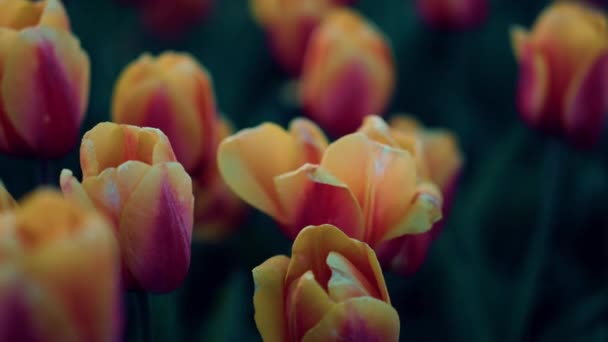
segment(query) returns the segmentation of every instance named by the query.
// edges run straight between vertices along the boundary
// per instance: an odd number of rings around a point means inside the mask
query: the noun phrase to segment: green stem
[[[514,308],[512,314],[512,329],[513,335],[510,341],[518,341],[523,340],[532,309],[530,305],[532,297],[537,293],[538,283],[550,244],[552,228],[555,222],[555,215],[557,210],[560,182],[560,175],[562,166],[561,155],[561,145],[556,141],[550,141],[543,168],[543,173],[545,181],[541,188],[542,205],[537,224],[533,226],[532,237],[529,243],[528,251],[522,271],[522,277],[514,297]]]
[[[150,322],[150,316],[149,301],[148,294],[143,291],[137,291],[135,294],[136,298],[138,311],[140,331],[140,337],[141,341],[146,342],[152,341],[151,337]]]

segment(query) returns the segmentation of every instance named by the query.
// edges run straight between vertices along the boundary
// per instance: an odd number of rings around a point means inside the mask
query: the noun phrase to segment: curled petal
[[[369,297],[379,298],[380,297],[375,288],[348,259],[336,252],[330,252],[326,260],[327,264],[331,270],[332,274],[327,286],[330,297],[337,302],[341,302],[351,298],[368,296]]]
[[[335,305],[315,327],[308,331],[302,340],[303,342],[324,341],[398,341],[400,325],[398,313],[391,305],[376,299],[369,297],[352,298],[347,301]]]
[[[282,342],[288,340],[287,336],[286,323],[284,311],[285,305],[284,299],[286,295],[284,284],[286,274],[290,259],[285,256],[276,256],[269,259],[252,271],[255,285],[254,301],[255,314],[254,318],[258,329],[264,341],[271,342]]]
[[[280,202],[289,221],[286,233],[291,238],[295,238],[300,230],[309,225],[329,224],[334,225],[353,238],[361,238],[363,234],[363,218],[361,209],[353,195],[346,185],[321,168],[310,164],[305,164],[297,170],[275,177],[275,183]]]
[[[290,122],[289,131],[294,138],[298,146],[297,148],[303,155],[301,159],[308,163],[314,164],[318,164],[320,161],[324,152],[328,145],[328,141],[325,135],[315,123],[309,120],[302,118],[297,118]]]

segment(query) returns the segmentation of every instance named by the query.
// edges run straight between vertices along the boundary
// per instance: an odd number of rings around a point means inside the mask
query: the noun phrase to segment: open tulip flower
[[[359,131],[367,134],[370,138],[393,147],[405,149],[411,152],[415,158],[419,174],[423,178],[436,184],[441,190],[443,197],[442,215],[443,219],[435,223],[430,231],[420,234],[409,234],[383,243],[375,248],[382,265],[404,275],[412,274],[421,266],[425,259],[431,244],[438,235],[441,230],[449,212],[463,162],[456,138],[449,131],[439,130],[428,130],[421,126],[413,119],[407,116],[395,116],[388,126],[381,118],[374,116],[368,116]]]
[[[118,341],[120,336],[121,313],[120,259],[110,223],[95,211],[87,210],[63,198],[62,194],[49,190],[40,190],[27,197],[18,208],[0,213],[0,341],[89,341],[93,342]]]
[[[389,102],[395,85],[395,68],[390,47],[387,41],[375,27],[354,11],[346,8],[342,8],[334,11],[326,17],[312,35],[305,57],[300,88],[300,99],[305,112],[322,127],[333,135],[338,136],[354,132],[361,124],[364,117],[371,113],[382,113]]]
[[[301,119],[292,122],[288,132],[275,124],[266,123],[254,128],[244,130],[224,140],[218,150],[218,157],[220,173],[230,188],[248,203],[271,216],[279,223],[289,238],[295,238],[300,230],[309,225],[332,224],[343,230],[347,235],[365,242],[374,247],[381,242],[407,234],[420,233],[428,230],[441,216],[441,195],[435,184],[423,182],[418,178],[416,164],[410,152],[374,141],[363,133],[354,133],[343,137],[330,145],[318,127],[311,122]]]
[[[251,4],[255,19],[266,32],[268,44],[274,57],[286,71],[297,76],[301,71],[304,56],[311,34],[325,16],[338,5],[347,5],[349,1],[339,0],[252,0]]]
[[[576,145],[580,147],[589,147],[595,144],[600,137],[608,108],[608,38],[608,26],[604,14],[597,9],[573,2],[557,2],[549,6],[538,18],[531,33],[517,27],[512,30],[513,47],[519,64],[518,105],[521,116],[530,126],[542,129],[551,134],[565,136]]]
[[[417,10],[424,21],[431,27],[442,29],[465,29],[477,26],[483,23],[487,19],[489,7],[488,0],[416,0]]]
[[[348,237],[333,225],[308,226],[302,230],[294,241],[291,258],[276,255],[252,270],[256,289],[254,295],[255,321],[264,342],[309,341],[398,341],[400,325],[398,313],[390,304],[390,299],[381,269],[373,250],[366,244]]]
[[[62,170],[60,182],[62,190],[67,197],[85,205],[94,206],[107,215],[113,223],[122,253],[123,273],[127,288],[155,292],[169,292],[181,284],[189,268],[193,217],[193,194],[191,178],[176,160],[167,137],[158,129],[108,123],[100,123],[84,135],[80,151],[81,166],[83,174],[82,184],[78,182],[69,170]]]
[[[0,152],[20,157],[31,156],[42,158],[55,158],[64,156],[77,144],[80,126],[83,121],[88,101],[90,64],[87,55],[81,48],[78,40],[69,30],[69,21],[61,2],[57,0],[33,2],[25,0],[0,0]]]

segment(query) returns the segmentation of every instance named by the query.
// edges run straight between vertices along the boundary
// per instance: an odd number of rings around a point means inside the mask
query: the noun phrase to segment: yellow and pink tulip
[[[526,123],[535,128],[541,129],[551,134],[565,137],[579,147],[590,147],[599,141],[608,108],[608,25],[605,15],[597,9],[572,1],[561,1],[550,5],[539,17],[530,33],[519,27],[513,28],[511,32],[513,46],[519,66],[519,79],[517,93],[517,102],[520,114]]]
[[[81,146],[80,155],[83,180],[80,184],[70,170],[63,170],[60,179],[61,187],[66,197],[84,205],[95,207],[106,215],[111,221],[122,252],[123,274],[127,288],[161,293],[171,291],[181,284],[189,269],[194,204],[191,178],[177,161],[167,137],[158,129],[108,123],[100,123],[84,135]]]
[[[395,67],[390,46],[384,36],[369,22],[354,11],[346,8],[341,8],[326,16],[311,37],[305,56],[300,88],[300,100],[306,114],[332,135],[339,136],[354,132],[361,124],[364,117],[374,113],[382,114],[389,103],[395,86]]]
[[[59,0],[49,0],[37,2],[22,0],[1,0],[0,5],[0,152],[15,156],[26,157],[53,158],[62,157],[75,147],[78,141],[79,131],[88,104],[90,68],[88,56],[82,49],[78,40],[69,30],[69,21],[62,4]]]
[[[294,241],[291,258],[284,256],[274,256],[252,270],[256,289],[254,294],[255,322],[263,340],[267,342],[304,341],[398,341],[400,326],[398,312],[390,305],[390,299],[382,272],[373,250],[366,244],[346,236],[342,231],[331,225],[308,226],[302,230]]]
[[[40,190],[27,197],[18,208],[0,213],[0,341],[116,341],[120,340],[121,316],[120,258],[110,223],[94,211],[89,211],[63,198],[60,193],[49,190]]]

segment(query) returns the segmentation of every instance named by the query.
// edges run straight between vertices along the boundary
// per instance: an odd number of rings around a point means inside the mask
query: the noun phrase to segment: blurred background
[[[491,0],[489,19],[480,27],[465,31],[438,31],[425,26],[416,13],[412,0],[361,0],[354,6],[390,38],[397,67],[397,88],[385,116],[400,112],[411,113],[427,126],[448,128],[458,136],[465,158],[463,174],[445,230],[433,246],[424,266],[413,276],[386,275],[392,300],[401,317],[401,341],[608,341],[608,133],[593,150],[581,151],[530,129],[521,122],[514,103],[518,69],[510,46],[509,29],[514,23],[529,27],[549,1],[511,0]],[[217,0],[208,17],[177,38],[163,39],[145,29],[136,9],[109,0],[65,1],[74,32],[91,58],[92,69],[90,105],[82,132],[109,118],[111,94],[120,71],[143,52],[159,53],[167,49],[192,53],[211,73],[219,108],[239,130],[268,120],[284,125],[301,113],[287,92],[292,80],[271,58],[262,29],[253,20],[248,0]],[[252,209],[239,231],[223,243],[194,243],[190,275],[182,287],[172,294],[152,297],[152,331],[155,340],[224,341],[260,341],[253,319],[251,269],[275,254],[289,254],[290,244],[271,219]],[[35,187],[38,175],[35,161],[0,158],[0,178],[17,198]],[[76,149],[65,159],[52,162],[50,171],[56,184],[61,168],[80,170]],[[137,332],[131,299],[128,295],[126,340],[135,340]],[[542,225],[549,227],[549,234],[537,234]]]

